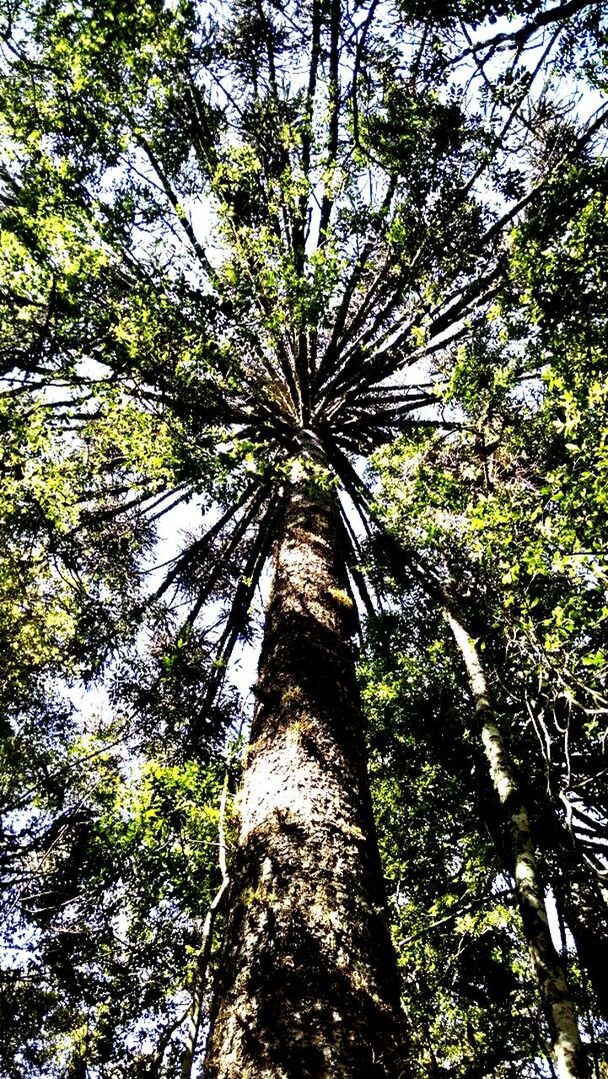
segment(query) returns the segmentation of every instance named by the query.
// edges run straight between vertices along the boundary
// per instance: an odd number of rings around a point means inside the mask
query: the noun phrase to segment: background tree
[[[602,981],[596,965],[603,948],[605,856],[605,806],[597,784],[603,768],[595,735],[603,714],[606,670],[604,652],[605,578],[603,486],[605,419],[603,412],[605,318],[598,303],[604,286],[595,253],[603,247],[603,198],[580,190],[582,206],[564,208],[564,193],[581,175],[571,171],[546,195],[545,212],[514,234],[510,283],[487,328],[480,325],[450,374],[449,397],[461,379],[460,401],[467,402],[467,426],[445,438],[420,438],[383,452],[385,513],[406,547],[401,551],[402,567],[411,563],[420,589],[422,565],[429,568],[428,588],[435,601],[459,612],[449,618],[462,647],[459,623],[465,622],[478,643],[470,652],[469,669],[476,664],[482,682],[489,677],[501,714],[499,722],[511,748],[542,872],[556,899],[558,915],[573,933],[587,1011],[595,1016],[588,1032],[593,1042],[599,1016],[605,1017]],[[594,280],[594,288],[570,293],[568,303],[550,306],[548,296],[578,264],[578,272]],[[584,923],[589,917],[595,926],[596,950],[592,959]],[[506,856],[500,832],[496,837],[500,857]],[[441,634],[434,646],[450,651]]]

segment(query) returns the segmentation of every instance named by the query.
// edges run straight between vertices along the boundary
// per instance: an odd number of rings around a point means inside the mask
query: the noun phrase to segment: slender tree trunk
[[[199,1042],[201,1028],[205,1015],[205,1002],[207,994],[209,965],[213,940],[214,927],[217,914],[220,909],[229,884],[226,853],[225,819],[228,794],[228,772],[226,772],[220,802],[218,833],[218,861],[221,874],[220,885],[208,908],[202,929],[197,965],[193,973],[192,1000],[187,1018],[188,1022],[185,1047],[181,1065],[181,1079],[191,1079],[195,1056]]]
[[[445,615],[466,666],[470,686],[480,724],[481,738],[492,781],[503,809],[525,939],[530,953],[549,1027],[557,1073],[561,1079],[578,1079],[588,1074],[585,1054],[581,1044],[576,1012],[569,993],[563,969],[550,934],[543,890],[538,871],[525,801],[511,764],[510,757],[496,720],[484,670],[475,643],[453,611],[446,608]]]
[[[582,860],[580,849],[572,843],[572,838],[566,829],[556,818],[547,799],[540,826],[549,838],[552,856],[550,867],[550,884],[574,941],[579,962],[586,973],[596,999],[593,1005],[604,1020],[608,1023],[608,981],[606,975],[608,968],[608,890],[602,885],[593,872]]]
[[[387,930],[383,883],[371,810],[360,708],[350,637],[357,622],[340,563],[338,501],[333,490],[324,490],[309,470],[325,463],[312,435],[307,435],[303,468],[290,485],[283,532],[275,554],[274,582],[268,610],[257,687],[258,700],[240,800],[241,828],[238,848],[232,872],[231,911],[224,955],[219,974],[205,1075],[212,1079],[346,1079],[405,1076],[396,962]]]
[[[601,1014],[604,1021],[608,1022],[608,986],[607,982],[608,966],[608,907],[601,897],[598,901],[587,881],[581,877],[577,881],[575,869],[569,889],[562,884],[562,903],[567,924],[573,936],[579,961],[587,974],[596,997],[597,1008]]]

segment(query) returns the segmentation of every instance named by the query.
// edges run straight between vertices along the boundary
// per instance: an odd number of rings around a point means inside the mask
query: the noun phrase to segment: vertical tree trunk
[[[544,836],[548,838],[552,856],[550,864],[550,884],[574,941],[579,962],[586,973],[595,997],[594,1007],[603,1019],[608,1023],[608,982],[606,975],[608,968],[608,892],[590,867],[585,864],[580,847],[573,840],[565,827],[556,817],[544,791],[543,812],[540,823]]]
[[[496,721],[485,674],[475,643],[452,610],[446,608],[445,615],[466,666],[471,692],[480,724],[481,739],[493,783],[503,809],[525,939],[529,950],[549,1027],[556,1068],[560,1079],[580,1079],[587,1074],[586,1058],[580,1039],[576,1012],[569,993],[561,963],[551,938],[542,886],[539,877],[525,801],[514,773],[506,746]]]
[[[357,617],[347,593],[340,559],[338,505],[334,490],[324,490],[312,473],[324,462],[319,448],[308,434],[304,466],[291,482],[282,535],[275,554],[274,582],[266,622],[257,689],[258,700],[240,799],[240,837],[232,875],[231,914],[219,977],[205,1073],[210,1079],[346,1079],[405,1076],[396,964],[387,929],[382,877],[371,810],[359,698],[350,639]]]

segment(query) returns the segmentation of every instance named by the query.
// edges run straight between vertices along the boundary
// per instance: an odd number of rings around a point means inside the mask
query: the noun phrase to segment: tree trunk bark
[[[560,1079],[581,1079],[588,1074],[585,1054],[581,1043],[576,1012],[569,993],[561,963],[551,938],[542,885],[540,881],[525,802],[511,764],[510,758],[495,717],[485,674],[475,643],[453,611],[446,608],[445,615],[466,666],[471,691],[480,725],[481,738],[493,784],[503,809],[524,936],[529,950],[550,1032],[555,1065]]]
[[[608,1022],[608,982],[606,976],[608,969],[608,891],[584,861],[580,848],[573,840],[565,826],[557,819],[545,791],[539,795],[543,800],[543,810],[539,825],[549,842],[550,858],[548,862],[549,882],[574,941],[579,962],[586,973],[595,997],[594,1005],[603,1020]]]
[[[356,612],[347,593],[340,553],[338,504],[335,491],[318,480],[325,461],[314,436],[305,432],[301,444],[304,453],[289,488],[283,533],[275,553],[274,581],[268,609],[257,686],[257,705],[240,799],[240,835],[232,875],[231,912],[217,985],[205,1074],[210,1079],[381,1079],[406,1077],[396,961],[388,935],[383,882],[369,794],[360,704],[350,637],[356,625]]]

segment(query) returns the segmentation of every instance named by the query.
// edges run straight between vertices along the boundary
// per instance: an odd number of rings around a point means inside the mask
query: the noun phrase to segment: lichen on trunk
[[[240,836],[232,874],[231,912],[216,991],[206,1069],[209,1079],[296,1079],[406,1077],[396,963],[388,935],[382,877],[372,816],[360,706],[351,641],[357,615],[348,596],[340,554],[339,509],[334,489],[320,480],[320,451],[312,441],[289,487],[283,531],[275,553],[274,581],[267,614],[257,689],[257,702],[240,801]]]
[[[507,841],[524,935],[532,963],[550,1034],[555,1065],[559,1079],[584,1079],[588,1074],[588,1064],[580,1036],[576,1010],[560,959],[552,942],[544,895],[531,834],[528,810],[506,744],[495,715],[485,672],[475,642],[453,609],[446,607],[444,613],[465,664],[478,722],[480,737],[493,785],[502,807]]]

